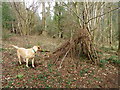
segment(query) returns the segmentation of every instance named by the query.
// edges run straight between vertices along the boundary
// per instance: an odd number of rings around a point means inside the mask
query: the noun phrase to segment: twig
[[[59,57],[52,63],[55,64],[56,64],[56,63],[59,59]]]
[[[62,63],[69,52],[71,50],[69,49],[66,53],[62,59],[62,60],[58,69],[58,71],[61,67]]]
[[[97,16],[90,19],[86,22],[79,16],[78,16],[74,10],[70,8],[67,4],[63,2],[65,6],[66,6],[71,9],[74,14],[83,22],[86,24],[87,24],[92,20],[99,17],[104,16],[104,15],[109,13],[118,9],[120,9],[119,7],[116,8],[102,14]]]
[[[79,18],[84,24],[85,22],[79,15],[78,16],[76,12],[65,3],[63,1],[63,4],[69,8],[68,11],[70,9],[73,13],[74,14],[78,17],[76,18]]]
[[[21,15],[18,9],[17,8],[16,4],[17,3],[13,2],[15,9],[20,17],[23,19],[24,22],[25,20]]]
[[[90,19],[86,22],[86,24],[90,22],[92,20],[99,17],[104,16],[104,15],[116,10],[120,8],[118,7],[116,8],[111,10],[107,12],[97,16]]]

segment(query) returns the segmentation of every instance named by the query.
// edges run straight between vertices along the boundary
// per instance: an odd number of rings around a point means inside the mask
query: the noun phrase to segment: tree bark
[[[45,34],[46,36],[46,21],[45,8],[45,2],[42,2],[42,31],[43,29],[42,34],[44,35]]]
[[[119,42],[118,51],[120,54],[120,8],[118,11],[118,25],[119,37]],[[118,7],[120,7],[120,0],[118,3]]]
[[[112,13],[110,13],[110,46],[112,49]],[[112,7],[109,8],[112,10]]]

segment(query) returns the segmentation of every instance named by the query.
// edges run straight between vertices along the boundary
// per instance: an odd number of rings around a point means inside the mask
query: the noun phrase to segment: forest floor
[[[9,46],[9,44],[13,44],[18,46],[28,48],[33,46],[34,45],[40,45],[43,49],[53,51],[62,44],[66,40],[60,39],[41,36],[31,36],[23,37],[17,36],[13,36],[9,38],[8,38],[2,42],[2,48],[0,48],[0,52],[2,52],[2,62],[1,62],[3,66],[2,67],[2,84],[3,88],[117,88],[119,87],[118,82],[118,64],[115,64],[120,62],[116,61],[118,57],[117,56],[114,52],[116,50],[112,50],[105,48],[101,48],[102,52],[99,53],[99,54],[101,58],[101,64],[99,65],[95,65],[85,62],[86,59],[74,59],[74,60],[68,57],[66,58],[65,59],[63,63],[62,68],[58,70],[58,66],[54,64],[51,63],[51,60],[43,60],[43,55],[44,57],[45,52],[39,53],[38,54],[35,58],[35,68],[32,68],[31,66],[31,62],[28,63],[30,63],[29,66],[31,67],[27,68],[23,62],[22,65],[19,65],[18,60],[16,53],[16,49],[13,48]],[[47,64],[47,67],[45,67],[45,64]]]

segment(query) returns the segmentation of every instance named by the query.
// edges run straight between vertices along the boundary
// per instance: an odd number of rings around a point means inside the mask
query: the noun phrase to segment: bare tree
[[[45,6],[45,2],[42,2],[42,33],[43,35],[47,35],[46,28],[46,17]]]
[[[119,56],[120,54],[120,8],[118,11],[118,26],[119,38],[119,44],[118,48]],[[120,7],[120,2],[118,2],[118,6]]]
[[[15,23],[14,24],[17,30],[17,32],[18,32],[22,35],[30,35],[36,24],[35,22],[37,21],[35,14],[36,10],[37,12],[38,6],[34,6],[37,5],[33,2],[31,6],[28,8],[25,7],[25,2],[12,2],[10,3],[13,10],[15,14],[16,18]]]

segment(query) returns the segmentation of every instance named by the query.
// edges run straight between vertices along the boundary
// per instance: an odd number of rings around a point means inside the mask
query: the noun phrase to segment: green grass
[[[10,86],[8,85],[6,86],[4,87],[6,88],[10,88]]]
[[[5,51],[7,50],[4,48],[0,48],[0,52]]]
[[[0,60],[0,64],[1,63],[5,60]]]
[[[14,87],[14,85],[11,85],[15,82],[11,80],[7,83],[9,84],[4,88],[10,88],[11,86]]]
[[[45,81],[47,80],[47,76],[43,75],[45,74],[40,74],[36,77],[40,80]]]
[[[105,53],[101,52],[96,52],[100,55],[103,55]]]
[[[39,42],[36,43],[38,44],[36,45],[41,46],[41,43]]]
[[[28,48],[31,48],[33,46],[29,44],[24,47]]]
[[[96,85],[95,88],[101,88],[101,87]]]
[[[92,84],[93,81],[91,80],[86,81],[90,84]]]
[[[7,40],[15,34],[9,33],[3,33],[2,35],[2,39],[5,40]]]
[[[53,67],[53,64],[49,64],[47,65],[48,67],[49,72],[53,72],[52,65]]]
[[[9,81],[9,85],[11,86],[14,81]]]
[[[53,69],[51,68],[49,68],[49,72],[53,72]]]
[[[117,49],[117,48],[113,46],[114,47],[105,46],[104,47],[100,47],[100,49],[106,52],[112,51],[116,51]]]
[[[31,79],[33,80],[36,79],[33,74]]]
[[[43,79],[44,77],[44,75],[42,74],[40,74],[36,77],[39,79]]]
[[[114,55],[110,57],[106,60],[109,61],[111,63],[116,64],[120,64],[120,60],[118,56],[116,55]]]
[[[82,78],[86,72],[87,73],[89,69],[87,68],[83,69],[82,69],[79,74]]]
[[[97,77],[92,78],[97,81],[102,81],[101,78]]]
[[[63,81],[61,77],[58,77],[58,82],[60,83],[64,82]]]
[[[116,55],[114,55],[110,57],[109,56],[108,60],[113,60],[118,59],[118,56]]]
[[[61,73],[57,72],[57,73],[53,75],[56,77],[61,76]]]
[[[72,82],[71,81],[67,81],[66,84],[71,85]]]
[[[22,74],[18,74],[16,77],[19,79],[23,78],[24,75]]]
[[[95,74],[93,70],[92,71],[90,74],[88,74],[90,77],[94,75]]]
[[[111,62],[115,64],[120,64],[120,60],[112,60]]]
[[[105,67],[105,63],[106,64],[109,62],[105,59],[102,59],[101,61],[100,59],[99,67],[104,68]]]
[[[17,84],[20,85],[22,83],[18,82]]]
[[[70,85],[67,85],[64,87],[69,88],[70,88]]]
[[[100,60],[99,66],[101,67],[105,67],[105,64],[112,63],[110,64],[115,64],[119,65],[120,63],[120,58],[119,60],[117,55],[113,55],[108,58]]]
[[[100,49],[106,52],[109,52],[107,51],[112,50],[108,47],[101,47]]]
[[[105,59],[103,59],[99,61],[101,62],[99,63],[105,64],[109,62]]]
[[[45,88],[53,88],[51,86],[47,85],[45,85]]]

